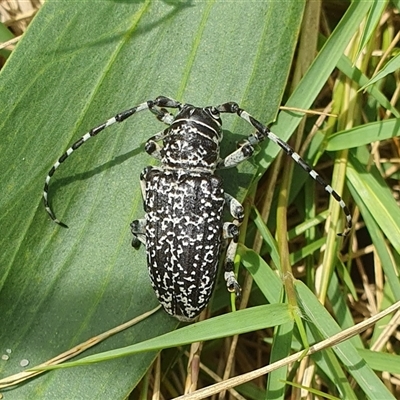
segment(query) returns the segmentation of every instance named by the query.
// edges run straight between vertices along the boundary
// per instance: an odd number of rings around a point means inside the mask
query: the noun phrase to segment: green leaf
[[[378,188],[383,203],[373,203],[374,199],[369,196],[366,198],[363,196],[364,192],[359,193],[352,182],[360,182],[356,184],[365,185],[362,178],[357,179],[358,175],[356,175],[354,170],[350,170],[349,188],[359,208],[369,232],[377,254],[378,255],[387,279],[386,280],[392,291],[396,299],[400,299],[400,283],[398,277],[398,267],[395,261],[390,247],[389,247],[380,227],[381,226],[386,230],[386,224],[379,226],[378,222],[382,223],[385,217],[379,217],[383,214],[379,211],[380,206],[387,207],[392,210],[394,209],[393,200],[389,195]],[[390,232],[394,230],[392,236],[396,234],[396,229],[400,229],[399,225],[391,225]],[[372,176],[369,181],[373,184],[373,188],[377,189],[377,185],[381,183],[374,181]],[[367,190],[371,184],[366,185]]]
[[[375,374],[372,369],[361,357],[357,350],[353,345],[351,339],[335,345],[332,348],[336,356],[351,375],[364,392],[367,398],[382,399],[389,399],[394,398],[379,378]],[[304,318],[312,323],[311,328],[315,327],[321,336],[315,339],[319,340],[331,337],[340,332],[341,328],[309,289],[301,282],[296,281],[296,288],[302,308],[304,314]],[[342,391],[341,398],[354,398],[351,388],[347,381],[342,379],[337,382]],[[335,371],[338,375],[342,375],[342,371],[337,364],[336,370],[331,368],[331,372]],[[331,358],[330,350],[322,352]],[[318,359],[320,354],[316,354]]]
[[[365,207],[391,243],[398,253],[400,251],[400,216],[398,210],[398,206],[391,193],[385,184],[383,179],[373,167],[369,172],[360,161],[361,155],[361,150],[357,155],[353,152],[350,152],[349,162],[346,173],[351,185],[357,193],[352,193],[353,196],[357,196],[359,203]]]
[[[357,147],[369,144],[375,141],[382,141],[400,135],[400,119],[390,119],[382,121],[370,123],[335,133],[335,134],[329,136],[328,140],[327,149],[329,151],[335,151],[344,149]]]
[[[282,280],[271,269],[265,261],[256,253],[252,250],[242,245],[238,247],[238,254],[240,254],[242,264],[251,274],[257,285],[267,300],[271,303],[279,303],[283,289]]]
[[[10,30],[2,23],[0,21],[0,43],[6,42],[7,41],[13,38],[14,36]],[[2,49],[0,51],[0,56],[4,56],[2,57],[7,58],[10,56],[11,52],[10,50]]]
[[[342,55],[339,60],[337,64],[338,69],[340,70],[354,82],[361,86],[367,84],[368,78],[356,67],[352,65],[350,60],[346,56]],[[381,91],[375,86],[368,86],[367,91],[382,107],[390,111],[395,116],[400,119],[400,112],[395,108]]]
[[[371,6],[370,2],[352,2],[341,20],[305,74],[285,105],[289,107],[296,107],[304,109],[308,109],[312,104],[335,67],[340,61],[343,53],[346,47]],[[304,114],[290,111],[280,113],[272,128],[275,133],[284,140],[288,139],[300,122]],[[280,149],[272,145],[264,148],[256,157],[260,174],[265,171],[269,164],[268,160],[275,157]]]
[[[144,152],[143,142],[164,127],[151,114],[141,113],[119,126],[113,126],[75,152],[57,171],[50,185],[50,201],[58,217],[70,226],[66,230],[52,223],[44,210],[41,196],[46,175],[57,158],[78,138],[116,113],[159,95],[166,95],[198,105],[217,104],[228,101],[237,101],[257,118],[267,123],[276,114],[287,80],[302,17],[303,2],[256,1],[249,7],[247,2],[197,2],[149,2],[94,1],[64,2],[49,0],[44,5],[9,59],[0,76],[1,181],[0,212],[1,239],[0,311],[2,318],[0,340],[4,348],[12,348],[12,359],[0,364],[1,378],[21,371],[19,360],[28,358],[31,366],[41,363],[85,340],[154,307],[157,302],[148,277],[145,250],[134,251],[131,247],[130,221],[144,216],[138,176],[144,167],[155,162]],[[39,398],[125,398],[150,366],[155,353],[145,353],[99,365],[49,373],[11,391],[13,399]],[[161,311],[139,325],[111,338],[87,353],[92,354],[133,344],[166,333],[178,326],[176,321]],[[223,172],[227,191],[242,200],[255,173],[251,161],[237,169]],[[225,135],[224,155],[233,149],[236,142],[252,132],[251,127],[233,115],[224,119]],[[229,298],[226,289],[221,287],[227,302]]]
[[[389,354],[379,351],[374,351],[366,349],[358,349],[359,353],[363,358],[374,370],[382,372],[387,372],[391,374],[400,374],[400,356],[396,354]]]
[[[267,245],[267,251],[275,265],[280,268],[280,259],[276,241],[266,225],[265,224],[258,210],[253,206],[254,216],[254,222],[257,228],[258,232],[261,236]]]
[[[290,354],[292,342],[294,325],[294,319],[284,324],[275,327],[271,349],[270,363],[283,359]],[[266,398],[271,398],[271,394],[273,394],[274,398],[284,398],[286,386],[285,380],[288,373],[289,366],[287,365],[273,371],[269,375],[272,379],[268,379],[267,383],[266,394],[269,396]]]
[[[205,341],[249,332],[285,324],[292,321],[292,314],[288,304],[273,304],[255,307],[230,313],[193,324],[146,341],[129,346],[120,349],[112,350],[87,357],[75,362],[69,362],[46,369],[57,369],[82,365],[104,361],[135,354],[145,352],[180,346],[194,342]]]
[[[396,71],[400,68],[400,54],[398,54],[391,59],[387,62],[387,63],[374,77],[370,79],[368,83],[361,87],[359,90],[363,90],[367,87],[374,84],[388,75],[391,74]]]
[[[366,20],[364,29],[362,31],[362,35],[361,39],[359,43],[357,54],[357,58],[366,45],[367,45],[375,31],[381,19],[382,14],[387,6],[388,0],[383,1],[373,1]]]

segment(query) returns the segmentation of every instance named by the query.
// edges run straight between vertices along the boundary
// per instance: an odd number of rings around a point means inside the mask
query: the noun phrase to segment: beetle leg
[[[266,126],[261,123],[244,110],[239,107],[237,103],[229,102],[215,108],[222,113],[227,113],[236,114],[253,126],[257,131],[248,136],[245,140],[240,143],[238,149],[223,159],[218,164],[218,168],[228,168],[236,165],[252,156],[254,152],[254,146],[266,139],[271,140],[283,149],[285,153],[289,156],[304,170],[315,180],[338,202],[344,213],[346,218],[346,229],[338,236],[346,236],[352,227],[352,217],[345,203],[337,192],[321,178],[319,174],[301,158],[299,154],[294,151],[291,146],[276,135]]]
[[[226,239],[231,239],[231,240],[227,249],[224,264],[224,279],[225,279],[228,291],[234,292],[237,298],[240,297],[241,288],[239,284],[236,279],[233,269],[234,269],[234,258],[236,253],[239,235],[238,222],[234,221],[237,223],[225,222],[223,228],[223,238]]]
[[[137,249],[139,248],[141,243],[146,246],[146,219],[140,219],[138,220],[134,220],[130,225],[133,236],[132,242],[132,246]],[[143,201],[144,201],[145,197],[146,189],[146,176],[148,172],[153,168],[151,167],[146,167],[140,175],[140,183]]]
[[[145,246],[146,246],[146,239],[145,234],[146,224],[146,220],[144,219],[138,219],[140,220],[135,220],[130,224],[132,235],[133,233],[132,245],[135,249],[139,248],[141,243]]]
[[[226,205],[230,211],[230,213],[235,220],[232,222],[223,223],[223,239],[231,239],[227,250],[224,265],[224,278],[229,292],[234,292],[237,298],[240,297],[241,288],[237,281],[233,271],[234,267],[234,259],[236,254],[239,235],[239,227],[243,220],[244,216],[244,210],[240,202],[228,193],[224,193]]]
[[[243,207],[239,201],[229,194],[225,192],[224,195],[225,199],[225,203],[229,210],[231,215],[234,219],[238,221],[239,225],[242,223],[244,216],[244,211]]]
[[[161,160],[162,156],[161,155],[162,146],[157,143],[158,142],[163,140],[167,135],[165,131],[161,131],[147,140],[145,144],[145,151],[150,155],[155,158],[159,160]]]

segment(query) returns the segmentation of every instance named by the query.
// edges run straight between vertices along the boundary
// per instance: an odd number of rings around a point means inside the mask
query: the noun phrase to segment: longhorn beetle
[[[115,123],[123,121],[140,111],[148,110],[169,127],[146,140],[145,152],[161,161],[161,167],[146,167],[139,177],[144,202],[145,218],[133,221],[130,226],[133,235],[132,246],[138,248],[142,242],[146,247],[148,268],[152,285],[156,295],[166,312],[182,321],[190,321],[197,317],[208,303],[216,280],[216,273],[223,241],[229,240],[224,263],[224,277],[228,290],[240,296],[240,287],[233,272],[233,262],[237,247],[239,228],[244,216],[242,204],[223,190],[221,179],[213,173],[218,169],[234,167],[254,154],[254,146],[268,138],[278,145],[332,196],[340,205],[346,215],[346,228],[341,235],[346,235],[352,226],[351,215],[342,198],[288,145],[234,102],[225,103],[216,107],[212,106],[202,108],[187,104],[183,104],[168,97],[160,96],[118,114],[104,123],[92,129],[77,141],[57,160],[46,176],[43,194],[45,208],[53,221],[62,226],[68,227],[58,220],[50,207],[48,199],[49,183],[56,169],[77,149],[89,139]],[[238,148],[225,158],[220,158],[220,145],[223,138],[220,113],[236,114],[255,128],[255,132],[238,144]],[[224,206],[228,206],[233,222],[223,222],[222,214]],[[166,108],[177,109],[177,115],[171,114]]]

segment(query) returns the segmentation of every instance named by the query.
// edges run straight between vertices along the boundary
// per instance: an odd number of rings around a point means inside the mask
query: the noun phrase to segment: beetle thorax
[[[165,167],[175,169],[185,169],[189,170],[198,169],[213,172],[220,158],[220,144],[222,137],[221,123],[220,119],[211,115],[209,108],[197,108],[189,105],[182,109],[173,122],[170,127],[166,129],[163,148],[161,152],[162,158],[162,163]]]

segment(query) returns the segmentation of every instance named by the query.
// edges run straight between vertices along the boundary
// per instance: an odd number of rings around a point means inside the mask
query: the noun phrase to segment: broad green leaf
[[[12,350],[12,359],[0,364],[1,378],[20,371],[19,359],[28,359],[31,366],[41,363],[85,340],[154,307],[157,302],[148,278],[145,250],[136,251],[131,248],[129,222],[144,215],[138,177],[144,166],[156,163],[144,152],[143,145],[147,138],[164,128],[152,115],[143,112],[122,124],[110,128],[75,152],[57,171],[50,184],[50,201],[58,217],[69,225],[69,229],[64,229],[52,223],[44,210],[41,197],[46,174],[56,160],[75,140],[116,113],[162,94],[198,105],[215,105],[227,101],[236,101],[264,123],[271,120],[276,113],[286,84],[302,17],[303,2],[256,1],[249,7],[247,2],[169,2],[136,2],[102,1],[61,2],[50,0],[44,4],[0,74],[1,183],[0,212],[1,239],[0,312],[1,316],[0,341],[4,347]],[[65,371],[52,371],[11,391],[13,399],[44,398],[125,398],[147,370],[154,357],[154,351],[102,364]],[[137,343],[174,329],[178,323],[160,310],[149,319],[95,347],[88,355]],[[242,200],[256,171],[251,162],[246,162],[238,169],[223,172],[227,191]],[[224,156],[234,148],[236,142],[252,132],[252,128],[235,116],[227,116],[224,120],[225,133]],[[230,298],[222,286],[226,302]]]

